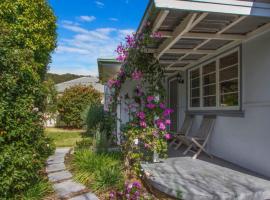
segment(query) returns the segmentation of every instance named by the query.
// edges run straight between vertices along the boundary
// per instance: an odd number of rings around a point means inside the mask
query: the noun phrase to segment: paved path
[[[70,152],[71,148],[57,148],[54,155],[49,157],[47,161],[47,164],[46,171],[48,174],[49,179],[53,184],[54,189],[57,195],[60,199],[79,200],[98,200],[98,199],[95,195],[95,194],[89,192],[87,188],[83,185],[79,183],[74,182],[72,179],[72,174],[66,169],[64,161],[65,161],[65,156]]]

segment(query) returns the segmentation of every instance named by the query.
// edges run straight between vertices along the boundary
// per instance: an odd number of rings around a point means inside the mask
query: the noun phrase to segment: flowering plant
[[[142,189],[142,186],[140,182],[136,181],[132,182],[128,182],[126,183],[123,191],[111,191],[109,195],[109,200],[139,200],[148,199],[147,196]]]
[[[142,160],[148,160],[149,156],[145,156],[145,151],[156,152],[161,155],[165,155],[167,148],[167,144],[166,140],[170,139],[170,135],[166,130],[171,123],[169,116],[173,111],[165,106],[164,99],[164,89],[162,85],[162,81],[164,76],[164,67],[160,65],[154,54],[146,53],[149,46],[157,42],[161,37],[160,33],[152,33],[150,28],[151,24],[147,23],[144,32],[127,36],[125,44],[122,43],[117,47],[116,52],[118,53],[117,60],[122,62],[122,66],[116,78],[108,81],[108,85],[113,93],[113,97],[111,103],[110,111],[115,111],[117,103],[120,97],[120,93],[121,87],[126,81],[135,82],[134,92],[132,97],[125,98],[121,97],[126,101],[133,102],[137,105],[132,107],[128,106],[128,113],[131,115],[130,120],[125,126],[123,130],[123,148],[125,151],[125,168],[130,169],[132,165],[139,172],[139,162]]]

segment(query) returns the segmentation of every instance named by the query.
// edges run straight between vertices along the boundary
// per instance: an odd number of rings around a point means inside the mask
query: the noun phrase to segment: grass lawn
[[[70,147],[75,146],[76,142],[82,140],[82,136],[84,132],[85,131],[80,129],[78,130],[72,130],[56,128],[46,128],[45,133],[49,138],[53,139],[54,143],[55,143],[56,147]]]

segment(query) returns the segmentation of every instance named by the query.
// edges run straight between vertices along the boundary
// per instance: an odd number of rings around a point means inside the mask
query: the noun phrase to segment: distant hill
[[[46,78],[47,79],[52,79],[55,83],[56,84],[68,81],[79,78],[84,77],[86,76],[80,75],[70,74],[70,73],[59,75],[61,74],[47,73]]]

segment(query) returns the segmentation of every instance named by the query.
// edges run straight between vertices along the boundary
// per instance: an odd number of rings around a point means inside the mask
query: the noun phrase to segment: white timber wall
[[[242,117],[218,116],[208,147],[209,152],[216,156],[263,175],[270,177],[270,95],[270,32],[246,42],[242,45],[242,75],[243,93],[242,97],[244,116]],[[198,127],[202,117],[198,115],[192,129],[193,133]]]

